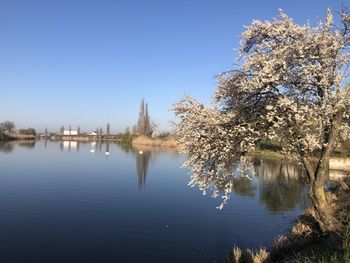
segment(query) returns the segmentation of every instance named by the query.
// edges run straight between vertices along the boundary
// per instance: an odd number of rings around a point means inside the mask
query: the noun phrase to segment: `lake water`
[[[274,238],[288,229],[295,219],[308,204],[307,190],[301,170],[292,164],[282,163],[277,161],[257,160],[255,164],[256,174],[253,179],[239,178],[235,181],[230,200],[222,211],[215,208],[221,203],[221,199],[213,199],[208,195],[203,195],[199,189],[188,187],[189,178],[188,171],[180,168],[185,158],[172,150],[160,149],[128,149],[115,144],[104,144],[65,142],[37,142],[21,144],[17,143],[3,144],[0,148],[0,262],[179,262],[222,262],[225,256],[234,245],[244,248],[257,248],[271,245]]]

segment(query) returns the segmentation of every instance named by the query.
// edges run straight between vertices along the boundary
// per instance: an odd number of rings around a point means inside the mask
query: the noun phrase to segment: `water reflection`
[[[142,146],[140,145],[136,148],[129,146],[125,145],[121,145],[121,149],[127,153],[131,152],[135,156],[136,162],[136,166],[138,182],[138,188],[141,192],[143,190],[146,184],[146,180],[148,172],[149,166],[149,164],[152,159],[156,159],[158,155],[165,154],[176,155],[178,154],[175,148],[167,148],[147,146]]]
[[[240,177],[233,181],[232,188],[235,193],[240,196],[251,197],[255,197],[257,188],[257,186],[252,183],[252,181],[247,178],[243,177]]]
[[[90,152],[93,153],[97,152],[97,142],[91,142],[91,147]]]
[[[257,198],[261,204],[265,204],[267,210],[272,213],[287,211],[293,210],[298,207],[305,208],[308,206],[308,188],[306,184],[306,180],[303,169],[295,163],[279,160],[274,160],[254,159],[252,167],[245,166],[243,160],[235,162],[233,166],[228,168],[217,176],[213,176],[209,177],[192,175],[190,185],[197,185],[204,194],[210,191],[213,198],[222,197],[222,203],[218,206],[219,210],[223,208],[230,198],[232,193],[238,196]]]
[[[78,153],[80,149],[80,142],[78,141],[60,141],[59,143],[59,147],[61,151],[66,150],[70,151],[69,152],[73,149],[75,149]],[[47,143],[46,139],[44,143],[45,147],[46,149],[47,147]]]
[[[29,141],[25,140],[27,141],[17,141],[17,145],[18,145],[25,148],[32,149],[35,147],[36,141]]]
[[[109,142],[107,142],[106,145],[105,154],[108,159],[109,153],[110,155],[109,148]]]
[[[240,176],[241,172],[244,167],[241,162],[237,162],[227,173],[212,180],[207,180],[207,178],[201,178],[201,181],[193,181],[205,192],[211,189],[213,197],[223,196],[226,192],[229,196],[232,192],[237,196],[256,199],[266,207],[267,211],[273,213],[293,210],[298,207],[305,208],[308,204],[308,188],[305,184],[305,179],[303,171],[299,166],[293,163],[276,160],[254,159],[253,173],[248,173],[248,176]],[[82,149],[91,153],[105,156],[105,158],[110,158],[114,152],[113,158],[117,158],[121,152],[129,154],[133,159],[135,163],[136,171],[137,184],[139,191],[144,190],[149,176],[150,160],[157,160],[157,156],[170,155],[177,155],[176,150],[171,148],[167,149],[163,148],[143,147],[134,148],[127,145],[121,145],[109,142],[89,142],[61,141],[51,144],[56,148],[58,144],[61,151],[70,151],[74,149],[78,152]],[[36,144],[33,142],[13,142],[0,144],[0,152],[9,153],[13,151],[16,145],[27,148],[34,148]]]
[[[231,182],[232,199],[223,212],[216,211],[215,207],[220,201],[202,197],[197,190],[187,188],[188,178],[185,170],[179,168],[185,157],[177,155],[176,149],[146,148],[132,148],[115,144],[83,142],[69,143],[48,141],[45,149],[43,141],[20,146],[13,142],[0,146],[0,152],[15,148],[13,155],[0,153],[1,173],[0,179],[2,234],[6,244],[0,252],[6,255],[7,251],[18,251],[12,258],[4,261],[18,262],[25,258],[32,258],[43,255],[37,262],[51,262],[53,257],[58,262],[96,262],[102,254],[108,260],[119,262],[220,262],[220,258],[235,244],[239,246],[256,248],[262,245],[268,246],[275,236],[281,233],[300,212],[297,206],[303,202],[302,198],[287,195],[303,194],[303,178],[298,176],[299,170],[295,168],[291,164],[258,160],[254,163],[255,175],[251,174],[247,177],[242,177],[237,173],[238,163],[231,171],[231,177],[216,181],[220,191],[224,191],[228,181]],[[97,251],[96,256],[86,255],[85,251]],[[286,211],[292,209],[287,213],[277,214],[272,211]],[[168,257],[176,249],[176,257]],[[46,244],[45,249],[46,253],[42,253],[42,244]],[[182,238],[184,231],[188,234],[186,239]],[[32,241],[28,250],[28,240]],[[61,249],[62,247],[75,249]]]
[[[23,141],[4,142],[0,142],[0,152],[6,153],[10,153],[14,150],[16,145],[29,149],[33,149],[35,147],[36,141],[23,140]]]
[[[141,150],[136,153],[136,163],[138,182],[138,187],[141,192],[146,183],[147,171],[148,171],[149,163],[149,162],[151,158],[151,152],[149,151],[141,151]]]
[[[308,201],[307,188],[303,170],[298,165],[288,162],[283,162],[274,160],[262,160],[260,165],[255,167],[259,181],[259,198],[260,202],[265,204],[269,212],[279,212],[291,210],[295,208],[299,205],[303,208],[307,207]]]
[[[330,180],[335,181],[340,181],[345,179],[345,178],[350,176],[350,171],[348,170],[330,170],[329,172],[329,176]]]
[[[221,192],[234,193],[239,196],[259,199],[261,204],[265,204],[268,211],[273,213],[292,210],[298,206],[306,207],[308,202],[307,191],[303,170],[297,165],[293,163],[274,160],[254,159],[254,173],[248,173],[248,176],[240,176],[241,172],[244,167],[239,161],[231,169],[228,176],[218,177],[216,181],[208,181],[200,182],[203,190],[210,188],[215,184],[214,188]],[[169,154],[177,154],[175,149],[166,149],[142,146],[134,148],[129,145],[118,145],[118,148],[127,153],[131,153],[135,159],[138,189],[141,191],[145,188],[148,174],[150,160],[157,156],[165,151]],[[92,142],[90,152],[104,154],[108,159],[110,154],[110,142],[103,143],[98,141]],[[61,149],[70,149],[75,148],[79,151],[79,142],[60,142]],[[214,192],[212,196],[216,197],[219,194]],[[226,189],[229,185],[229,190]]]
[[[14,144],[12,143],[0,143],[0,152],[7,153],[11,153],[14,149]]]
[[[100,141],[97,141],[97,142],[99,153],[101,153],[102,149],[102,144],[104,144]]]

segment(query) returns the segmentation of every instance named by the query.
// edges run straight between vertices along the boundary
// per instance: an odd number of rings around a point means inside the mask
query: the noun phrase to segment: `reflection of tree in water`
[[[35,145],[36,141],[19,141],[17,144],[20,146],[31,149],[35,147]]]
[[[174,155],[174,156],[178,154],[176,150],[177,149],[155,147],[143,145],[138,145],[137,148],[134,147],[130,144],[128,144],[118,143],[118,147],[126,153],[129,153],[135,156],[138,182],[138,186],[139,190],[141,190],[145,187],[147,175],[149,167],[149,163],[151,159],[156,159],[158,155],[166,153],[168,155]]]
[[[102,149],[102,141],[99,141],[97,142],[98,146],[98,152],[101,153]]]
[[[134,152],[136,151],[132,146],[130,143],[125,143],[119,142],[118,145],[123,151],[127,153]]]
[[[287,211],[293,209],[299,205],[306,207],[308,202],[307,195],[307,191],[303,179],[303,170],[298,166],[292,163],[277,161],[265,161],[263,160],[260,165],[256,167],[257,174],[259,178],[259,193],[260,201],[266,204],[267,208],[270,212],[276,212]]]
[[[234,180],[233,179],[232,189],[237,195],[241,196],[254,197],[256,192],[256,187],[252,182],[252,181],[244,177],[240,177]]]
[[[138,180],[138,184],[139,190],[143,190],[141,189],[145,186],[147,174],[149,163],[151,156],[151,152],[149,151],[145,151],[141,154],[142,153],[137,153],[136,156],[136,163]]]
[[[308,204],[307,188],[304,181],[303,170],[295,164],[288,162],[284,162],[280,160],[267,161],[257,159],[252,162],[253,166],[246,165],[244,160],[233,162],[232,167],[225,168],[215,176],[192,176],[190,183],[191,187],[197,185],[204,195],[210,190],[212,198],[223,197],[223,203],[217,207],[220,209],[227,203],[232,192],[240,196],[255,197],[258,188],[260,202],[266,204],[268,211],[273,212],[280,212],[295,209],[299,204],[302,208],[306,208]],[[254,173],[256,177],[259,180],[254,179]]]
[[[12,143],[0,143],[0,152],[7,153],[11,153],[14,149],[14,144]]]
[[[110,153],[109,146],[109,141],[106,142],[105,155],[108,160],[108,158]]]
[[[230,198],[232,191],[241,196],[255,197],[256,187],[252,180],[253,173],[252,167],[246,165],[242,162],[233,160],[231,165],[225,167],[221,169],[221,171],[214,176],[209,176],[203,171],[205,175],[196,175],[192,174],[189,184],[191,187],[198,186],[205,196],[208,192],[212,198],[216,198],[221,197],[223,202],[216,208],[222,209],[227,202]]]

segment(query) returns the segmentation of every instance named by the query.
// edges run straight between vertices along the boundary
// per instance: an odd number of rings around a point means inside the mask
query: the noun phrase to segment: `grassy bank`
[[[33,135],[29,135],[17,133],[6,133],[2,132],[1,134],[0,132],[0,141],[6,141],[19,140],[23,141],[24,140],[35,140],[36,138],[37,137]]]
[[[139,136],[135,138],[134,138],[132,142],[133,147],[134,146],[143,145],[149,146],[168,147],[176,147],[176,142],[174,138],[170,136],[165,138],[159,139],[155,139],[144,136]]]
[[[226,259],[226,263],[250,263],[277,262],[300,263],[309,263],[313,262],[320,263],[326,262],[335,263],[350,263],[350,226],[349,222],[350,216],[350,180],[336,184],[327,197],[332,201],[333,213],[338,222],[336,228],[332,231],[326,234],[322,233],[318,227],[314,219],[313,213],[311,209],[306,210],[302,215],[298,217],[297,221],[288,234],[277,237],[272,248],[268,250],[263,248],[257,251],[247,250],[243,251],[237,247],[233,248]]]
[[[286,159],[286,156],[283,155],[279,152],[266,149],[256,149],[254,152],[250,153],[250,156],[255,157],[267,159],[271,160],[270,159],[274,160],[279,159]]]

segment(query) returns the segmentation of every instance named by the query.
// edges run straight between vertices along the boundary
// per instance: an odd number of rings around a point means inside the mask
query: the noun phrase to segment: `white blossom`
[[[202,191],[210,187],[215,192],[211,195],[217,198],[219,189],[222,193],[223,203],[218,207],[221,208],[228,201],[233,179],[232,168],[235,160],[240,156],[254,150],[258,142],[265,139],[278,139],[283,148],[282,153],[295,157],[304,164],[310,179],[317,176],[307,164],[307,160],[321,152],[326,153],[343,138],[349,137],[350,87],[343,84],[349,60],[349,34],[346,23],[343,31],[333,25],[333,13],[329,10],[324,21],[312,28],[309,24],[299,25],[281,11],[279,17],[270,22],[255,20],[245,30],[242,35],[240,54],[242,66],[223,73],[218,77],[218,87],[215,94],[215,99],[212,107],[206,107],[198,101],[187,96],[174,105],[173,109],[178,119],[174,122],[180,151],[189,157],[184,166],[191,168],[191,186],[197,185]],[[249,168],[249,161],[244,162]],[[319,161],[321,165],[322,153]],[[329,139],[334,137],[334,142]]]

